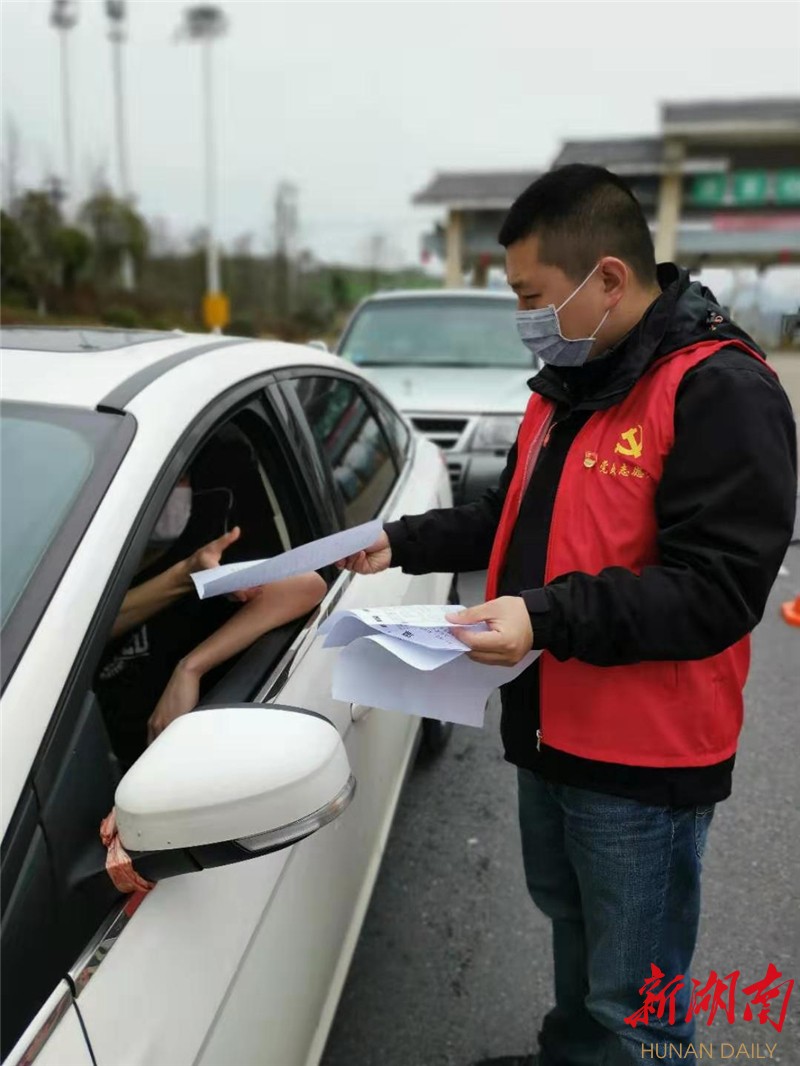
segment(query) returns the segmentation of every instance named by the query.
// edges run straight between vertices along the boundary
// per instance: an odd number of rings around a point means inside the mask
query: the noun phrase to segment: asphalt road
[[[514,770],[502,759],[498,727],[499,708],[492,704],[483,732],[459,726],[439,761],[416,765],[405,789],[323,1062],[324,1066],[465,1066],[481,1056],[532,1050],[539,1019],[551,1004],[551,973],[548,922],[534,909],[524,886],[516,823]],[[747,692],[746,722],[735,770],[733,796],[717,808],[706,851],[703,916],[693,976],[706,979],[713,968],[721,976],[740,969],[739,988],[763,978],[770,962],[795,983],[782,1033],[756,1022],[731,1024],[719,1016],[702,1035],[706,1041],[754,1044],[778,1044],[771,1062],[800,1066],[800,699],[800,630],[787,626],[778,616],[779,603],[800,593],[800,547],[793,546],[774,589],[764,619],[754,635],[754,660]],[[481,579],[477,574],[461,587],[463,602],[480,600]]]

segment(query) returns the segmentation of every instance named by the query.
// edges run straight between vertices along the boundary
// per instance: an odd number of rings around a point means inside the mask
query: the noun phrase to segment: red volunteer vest
[[[561,663],[545,650],[540,657],[540,736],[545,745],[586,758],[631,765],[660,767],[712,765],[734,754],[743,719],[743,689],[751,660],[748,636],[713,657],[691,661],[648,661],[632,665],[598,667],[573,659]],[[639,574],[643,567],[659,564],[654,499],[666,458],[673,446],[675,394],[686,372],[722,348],[736,345],[764,363],[762,357],[739,341],[705,341],[664,356],[649,369],[620,404],[592,415],[576,436],[568,452],[557,489],[548,540],[545,583],[573,570],[595,575],[608,566],[623,566]],[[495,537],[488,573],[486,600],[493,599],[530,471],[549,427],[554,403],[535,393],[531,396],[518,437],[518,459]]]

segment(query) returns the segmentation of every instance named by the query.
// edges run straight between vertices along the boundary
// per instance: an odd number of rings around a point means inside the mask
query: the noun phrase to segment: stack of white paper
[[[467,657],[469,649],[450,631],[461,627],[446,621],[446,614],[464,609],[458,606],[419,605],[371,608],[335,612],[319,630],[326,637],[325,646],[341,648],[333,674],[333,697],[339,700],[478,727],[483,725],[485,707],[490,695],[497,687],[514,679],[539,655],[532,651],[514,667],[485,666]],[[485,623],[462,627],[474,630],[486,630]]]

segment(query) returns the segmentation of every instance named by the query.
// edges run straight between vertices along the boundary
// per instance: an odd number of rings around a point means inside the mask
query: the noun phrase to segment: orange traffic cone
[[[788,624],[800,627],[800,594],[792,601],[783,603],[781,607],[781,612],[784,619]]]

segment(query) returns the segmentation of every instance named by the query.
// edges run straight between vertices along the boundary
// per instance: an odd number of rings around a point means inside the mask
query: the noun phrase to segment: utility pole
[[[69,49],[68,34],[77,22],[77,0],[53,0],[50,22],[59,33],[60,39],[61,93],[65,176],[67,215],[71,219],[76,205],[72,127],[71,92],[69,69]]]
[[[371,290],[376,291],[380,288],[379,273],[384,266],[385,261],[386,243],[386,238],[384,234],[380,233],[373,233],[368,240],[368,251],[369,281]]]
[[[214,40],[224,35],[228,27],[228,19],[222,10],[214,5],[202,4],[186,9],[182,35],[200,42],[202,59],[203,109],[205,160],[207,253],[206,258],[206,292],[203,305],[205,323],[212,332],[219,333],[229,320],[229,304],[227,298],[221,291],[217,234],[216,201],[216,158],[213,113],[213,78],[211,46]]]
[[[106,0],[106,11],[109,21],[109,38],[112,50],[112,70],[113,74],[119,191],[121,200],[129,207],[132,202],[131,195],[124,97],[123,69],[122,64],[122,46],[126,39],[126,7],[125,0]],[[129,292],[134,288],[134,268],[133,259],[130,249],[126,248],[123,253],[121,263],[121,279],[123,288]]]
[[[296,237],[298,225],[298,188],[291,183],[282,180],[276,188],[275,202],[276,288],[276,302],[279,314],[284,318],[293,310],[295,281],[294,276],[294,259],[296,251]]]
[[[18,125],[10,114],[6,114],[4,124],[2,172],[2,201],[6,211],[12,211],[17,200],[18,192],[18,183],[21,149],[20,135]]]

